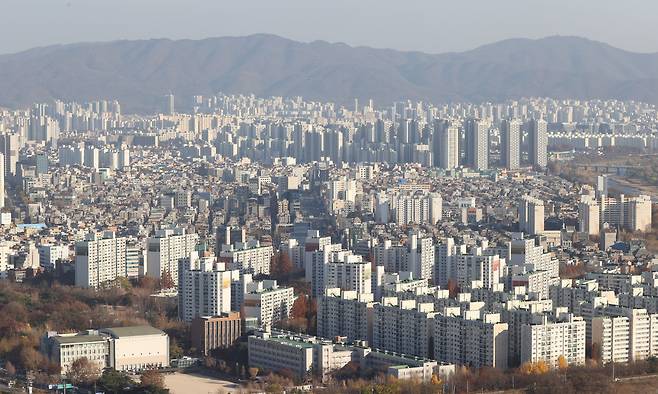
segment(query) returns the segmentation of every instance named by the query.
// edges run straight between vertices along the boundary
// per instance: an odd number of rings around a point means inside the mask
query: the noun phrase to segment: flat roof
[[[86,342],[98,342],[105,341],[105,339],[98,335],[74,335],[72,336],[57,336],[53,337],[53,340],[61,344],[85,343]]]
[[[165,333],[158,329],[147,325],[142,326],[116,327],[102,329],[102,331],[107,333],[117,338],[124,337],[134,336],[153,335],[161,335]]]
[[[296,338],[291,339],[284,336],[280,337],[276,336],[272,336],[266,339],[258,337],[254,337],[266,341],[276,342],[284,345],[297,347],[300,348],[308,348],[313,347],[313,343],[306,342],[300,339]]]

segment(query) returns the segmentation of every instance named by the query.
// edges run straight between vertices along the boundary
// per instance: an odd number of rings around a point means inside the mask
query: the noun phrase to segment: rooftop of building
[[[61,344],[70,344],[83,343],[102,342],[106,339],[99,335],[76,334],[74,335],[67,335],[57,336],[53,337],[53,340]]]
[[[135,336],[158,335],[166,334],[164,332],[158,329],[151,326],[144,325],[144,326],[115,327],[102,329],[102,331],[111,335],[116,338]]]

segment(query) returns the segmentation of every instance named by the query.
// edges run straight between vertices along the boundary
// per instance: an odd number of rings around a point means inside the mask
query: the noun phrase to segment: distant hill
[[[162,108],[162,95],[171,92],[189,104],[193,94],[234,93],[253,93],[260,96],[282,95],[349,103],[356,97],[363,100],[373,98],[377,104],[386,105],[401,99],[421,99],[435,102],[500,100],[525,96],[547,96],[559,98],[608,98],[631,99],[658,103],[658,54],[639,54],[618,49],[602,43],[575,37],[551,37],[535,40],[514,38],[458,53],[430,54],[352,46],[321,41],[302,43],[271,35],[253,35],[244,37],[228,37],[197,40],[175,40],[162,39],[73,44],[37,48],[14,54],[0,55],[0,106],[16,107],[54,98],[85,100],[104,98],[120,100],[125,112],[145,112]]]

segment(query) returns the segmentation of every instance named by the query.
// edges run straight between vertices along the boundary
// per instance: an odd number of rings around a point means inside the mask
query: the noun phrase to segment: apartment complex
[[[75,244],[75,280],[76,286],[88,288],[97,288],[109,282],[113,282],[119,277],[126,277],[126,238],[120,237],[116,237],[115,233],[107,231],[101,234],[95,233],[89,233],[84,240]]]

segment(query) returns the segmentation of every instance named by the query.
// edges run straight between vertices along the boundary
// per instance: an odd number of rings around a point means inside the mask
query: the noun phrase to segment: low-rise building
[[[56,332],[48,332],[42,340],[41,347],[42,353],[47,356],[52,363],[59,365],[62,375],[66,374],[69,370],[73,362],[81,358],[85,358],[97,366],[99,370],[108,366],[109,343],[105,337],[100,335],[97,330],[90,330],[80,333],[60,334]]]
[[[433,374],[445,379],[455,372],[455,364],[439,363],[434,360],[366,347],[358,343],[354,345],[349,345],[342,343],[335,343],[330,340],[305,335],[282,332],[267,332],[259,331],[248,338],[249,365],[265,371],[282,372],[287,372],[300,381],[309,378],[314,374],[324,380],[331,372],[341,369],[350,362],[357,363],[362,369],[383,372],[401,379],[418,379],[426,382],[431,380]]]
[[[108,366],[118,371],[136,371],[148,369],[165,367],[169,366],[169,337],[165,332],[150,326],[134,326],[130,327],[119,327],[100,329],[101,334],[105,336],[109,342]]]
[[[121,371],[138,371],[146,369],[169,367],[169,339],[167,333],[150,326],[132,326],[130,327],[122,327],[106,328],[98,330],[89,330],[80,333],[60,334],[56,332],[49,332],[42,338],[41,351],[54,363],[60,366],[62,374],[66,374],[74,361],[81,358],[86,358],[97,365],[99,369],[112,368]]]
[[[212,350],[218,348],[225,348],[231,346],[242,334],[242,322],[239,312],[230,312],[215,316],[206,316],[198,317],[192,320],[191,327],[192,346],[206,355]]]

